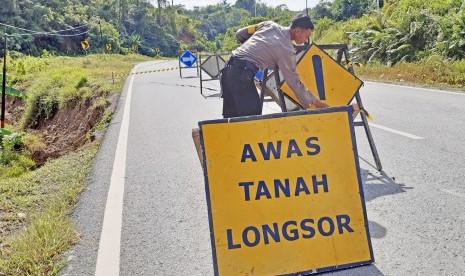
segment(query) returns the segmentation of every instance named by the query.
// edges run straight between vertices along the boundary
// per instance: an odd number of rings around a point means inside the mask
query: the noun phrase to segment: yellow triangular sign
[[[343,106],[349,104],[360,87],[362,86],[363,82],[351,73],[322,50],[313,43],[297,64],[297,71],[301,80],[310,92],[319,99],[331,106]],[[295,94],[285,82],[281,87],[284,93],[300,104]]]
[[[85,50],[89,49],[90,46],[88,41],[87,40],[83,40],[82,42],[81,40],[81,47]]]

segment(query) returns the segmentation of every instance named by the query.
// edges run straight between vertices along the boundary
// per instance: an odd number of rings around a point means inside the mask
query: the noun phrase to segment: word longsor
[[[350,216],[346,214],[335,215],[335,218],[325,216],[316,220],[312,218],[304,218],[299,222],[294,220],[284,221],[281,225],[277,223],[265,224],[258,227],[254,226],[248,226],[243,229],[240,237],[235,241],[233,229],[227,229],[226,232],[228,244],[228,250],[241,248],[244,244],[247,247],[254,247],[260,245],[268,245],[273,241],[276,243],[287,241],[291,242],[301,239],[310,239],[314,237],[318,234],[324,237],[329,237],[335,234],[341,235],[345,233],[350,233],[354,232],[350,225]]]

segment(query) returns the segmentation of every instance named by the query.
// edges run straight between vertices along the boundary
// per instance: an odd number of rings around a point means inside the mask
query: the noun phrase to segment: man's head
[[[301,13],[299,13],[299,14],[295,16],[291,23],[291,28],[295,28],[298,27],[305,29],[309,29],[314,30],[314,25],[311,20],[309,16]]]
[[[300,13],[292,20],[290,28],[291,30],[291,39],[295,41],[297,44],[301,44],[305,42],[314,30],[314,26],[309,16],[304,14]]]

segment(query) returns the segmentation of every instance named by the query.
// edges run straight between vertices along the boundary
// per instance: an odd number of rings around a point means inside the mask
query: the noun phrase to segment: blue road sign
[[[264,77],[264,71],[258,70],[255,75],[255,79],[258,81],[262,81]],[[273,67],[269,68],[268,69],[268,73],[273,72]]]
[[[263,80],[264,72],[260,70],[256,72],[255,77],[256,80],[261,81]]]
[[[180,61],[188,67],[192,67],[193,64],[197,61],[197,57],[194,55],[189,51],[185,51],[182,55],[181,54]]]

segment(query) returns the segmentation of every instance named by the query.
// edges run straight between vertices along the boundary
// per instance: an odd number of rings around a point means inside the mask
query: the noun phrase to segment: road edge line
[[[118,276],[120,271],[120,254],[121,236],[122,222],[123,202],[126,167],[126,159],[128,136],[130,113],[130,108],[134,78],[134,74],[132,74],[130,80],[124,106],[121,125],[115,155],[108,194],[106,204],[102,229],[99,244],[95,276]],[[135,72],[137,66],[131,71]]]

